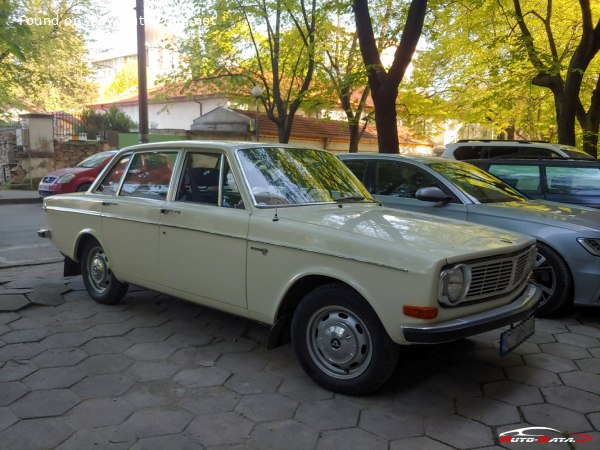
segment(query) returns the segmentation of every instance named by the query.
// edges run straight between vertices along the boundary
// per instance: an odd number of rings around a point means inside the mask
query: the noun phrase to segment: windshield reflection
[[[257,206],[315,204],[342,201],[375,201],[364,187],[359,183],[342,162],[333,155],[327,152],[310,149],[276,147],[260,148],[240,149],[237,154],[251,193]]]
[[[524,195],[499,179],[487,172],[475,166],[465,163],[448,161],[450,162],[432,162],[427,165],[449,181],[466,195],[473,201],[479,203],[492,203],[522,201],[529,200]]]

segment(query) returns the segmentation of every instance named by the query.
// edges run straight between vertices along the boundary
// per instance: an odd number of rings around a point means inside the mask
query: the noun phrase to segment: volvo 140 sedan
[[[415,158],[392,155],[346,154],[339,156],[364,183],[370,192],[387,206],[490,225],[532,235],[537,239],[538,253],[532,279],[542,290],[542,302],[536,313],[541,316],[567,309],[573,304],[600,305],[600,212],[596,209],[545,201],[530,200],[513,188],[492,175],[468,163],[438,158]]]
[[[131,283],[270,325],[269,348],[291,341],[302,367],[314,380],[330,390],[351,394],[365,394],[383,385],[397,364],[400,344],[442,343],[510,325],[500,336],[500,352],[508,352],[534,331],[533,315],[540,298],[540,290],[528,281],[536,252],[534,239],[523,234],[382,207],[335,156],[324,151],[274,144],[189,141],[139,145],[121,150],[87,192],[47,197],[44,203],[48,228],[41,230],[65,256],[65,275],[82,274],[88,294],[99,303],[119,302]]]

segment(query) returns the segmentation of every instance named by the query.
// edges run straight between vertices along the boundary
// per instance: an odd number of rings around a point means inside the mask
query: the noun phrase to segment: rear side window
[[[521,157],[538,158],[560,158],[559,154],[549,149],[533,146],[535,147],[521,147],[519,153]]]
[[[600,195],[600,167],[566,167],[546,166],[546,176],[548,187],[548,192],[552,194],[594,195]]]
[[[455,149],[454,154],[454,158],[458,160],[476,159],[480,159],[484,158],[483,153],[484,147],[480,146],[460,146]]]
[[[540,170],[538,166],[532,165],[513,165],[491,164],[487,170],[511,186],[525,193],[541,193]]]
[[[353,173],[360,181],[364,183],[366,174],[367,162],[366,160],[355,160],[349,159],[343,161],[344,163]]]

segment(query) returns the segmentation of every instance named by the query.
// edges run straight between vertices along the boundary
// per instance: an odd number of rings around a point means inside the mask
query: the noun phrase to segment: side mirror
[[[432,187],[424,187],[417,190],[415,195],[418,200],[431,202],[442,203],[448,203],[453,198],[445,194],[439,187],[430,186]]]

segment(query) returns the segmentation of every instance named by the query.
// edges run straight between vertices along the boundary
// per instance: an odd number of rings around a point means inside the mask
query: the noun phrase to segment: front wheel
[[[296,309],[292,321],[292,342],[299,361],[305,371],[315,382],[332,391],[352,395],[361,395],[374,391],[385,383],[394,371],[398,360],[399,348],[389,337],[374,311],[358,293],[340,284],[328,284],[320,287],[307,294]]]
[[[566,309],[572,304],[573,294],[573,283],[570,271],[566,263],[559,254],[545,244],[537,243],[537,255],[533,270],[532,282],[538,286],[542,292],[542,299],[540,304],[536,311],[536,315],[540,317],[546,316],[552,313],[562,311]]]
[[[81,261],[81,271],[83,278],[84,284],[89,295],[97,302],[103,304],[113,304],[122,299],[128,289],[128,285],[117,280],[111,269],[107,256],[100,244],[96,240],[88,241],[83,250]]]

